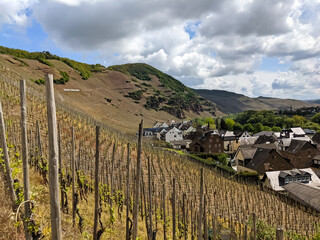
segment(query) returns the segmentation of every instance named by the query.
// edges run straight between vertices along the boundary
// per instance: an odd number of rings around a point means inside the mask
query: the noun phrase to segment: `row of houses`
[[[166,141],[172,145],[175,149],[185,149],[192,153],[225,153],[229,155],[231,165],[238,173],[245,172],[257,173],[261,178],[264,187],[272,189],[274,191],[283,193],[307,206],[320,211],[320,201],[315,199],[320,199],[320,165],[320,134],[310,130],[301,129],[300,127],[295,128],[285,129],[280,132],[263,131],[252,135],[246,131],[238,131],[210,130],[208,125],[196,128],[192,127],[192,122],[185,121],[178,123],[173,122],[163,123],[156,123],[152,128],[144,129],[144,136]]]
[[[143,131],[143,136],[148,138],[160,140],[163,140],[169,143],[173,143],[175,142],[184,140],[186,135],[196,130],[192,125],[192,121],[177,122],[179,123],[174,122],[156,122],[153,126],[152,128],[144,128]]]
[[[311,138],[305,134],[301,128],[295,128],[290,131],[293,132],[291,133],[297,132],[300,134],[291,134],[287,135],[283,133],[278,134],[272,133],[266,133],[251,137],[252,141],[246,141],[240,142],[240,144],[232,159],[234,169],[238,172],[242,172],[244,171],[257,173],[261,175],[268,171],[284,170],[306,168],[311,167],[320,176],[320,141],[318,140],[320,133],[317,133]]]
[[[312,167],[320,176],[320,133],[316,133],[312,137],[299,127],[287,129],[280,132],[263,131],[253,135],[246,131],[237,131],[211,130],[206,127],[202,127],[195,129],[190,121],[176,123],[172,121],[170,124],[157,122],[153,128],[143,129],[144,136],[168,142],[175,148],[180,149],[185,149],[193,153],[225,153],[229,155],[231,160],[232,166],[237,172],[254,172],[263,175],[265,172],[274,170],[287,170],[297,168],[305,168]]]

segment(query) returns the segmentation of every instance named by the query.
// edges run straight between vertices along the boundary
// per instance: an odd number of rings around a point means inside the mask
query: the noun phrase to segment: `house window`
[[[211,144],[209,144],[209,148],[211,148]]]
[[[216,139],[216,142],[219,142],[219,139]]]
[[[244,166],[244,161],[242,160],[238,160],[238,165],[243,166]]]
[[[217,145],[220,147],[221,147],[221,144]]]
[[[217,144],[215,144],[215,148],[217,148]]]
[[[178,136],[174,135],[174,139],[175,138]]]
[[[212,139],[210,138],[209,142],[212,143]]]
[[[288,178],[285,178],[285,183],[288,184],[290,182]]]

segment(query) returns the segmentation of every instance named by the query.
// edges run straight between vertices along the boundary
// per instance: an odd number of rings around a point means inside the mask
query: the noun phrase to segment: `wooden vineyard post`
[[[132,239],[134,240],[137,238],[138,224],[139,201],[140,192],[140,188],[141,168],[141,160],[142,144],[143,124],[143,120],[141,120],[141,122],[139,125],[138,147],[137,152],[137,166],[136,173],[135,192],[134,200],[133,213],[133,230]]]
[[[283,240],[284,239],[283,236],[283,232],[284,232],[282,228],[277,228],[276,233],[276,240]]]
[[[29,175],[28,154],[28,150],[27,129],[27,124],[26,117],[27,113],[26,104],[26,87],[25,80],[20,80],[20,95],[21,117],[21,138],[22,150],[23,172],[24,194],[24,201],[27,201],[30,199],[29,188],[30,188],[29,179]],[[31,203],[27,202],[25,204],[25,217],[26,219],[30,219],[30,204]],[[25,236],[26,240],[30,240],[31,236],[28,230],[28,222],[29,221],[25,222]]]
[[[0,101],[0,143],[3,150],[4,164],[0,164],[0,171],[2,172],[5,184],[6,194],[10,196],[13,211],[15,211],[17,207],[16,202],[16,196],[13,184],[13,181],[11,172],[9,156],[6,138],[6,127],[4,122],[2,105]],[[8,126],[7,129],[8,131]]]
[[[248,228],[247,223],[245,223],[244,236],[244,240],[247,240],[248,236]]]
[[[50,74],[45,75],[46,91],[47,108],[49,141],[49,184],[50,200],[51,222],[51,239],[60,240],[61,238],[61,220],[60,216],[59,193],[59,184],[58,179],[59,181],[58,170],[58,153],[57,132],[56,109],[55,103],[53,81],[53,76],[54,75]]]
[[[149,239],[151,240],[153,235],[153,231],[152,218],[152,195],[151,178],[151,170],[150,157],[148,157],[148,186],[149,200],[148,207],[149,225]]]
[[[253,239],[256,240],[257,239],[256,234],[256,213],[252,213],[253,225]]]
[[[76,207],[75,204],[75,141],[74,132],[74,128],[72,125],[71,129],[72,137],[72,142],[71,163],[72,181],[72,218],[73,228],[75,225]]]
[[[168,239],[166,237],[166,210],[165,205],[166,207],[165,202],[166,198],[165,197],[166,193],[165,188],[165,181],[163,184],[163,224],[164,240]]]
[[[59,160],[59,170],[60,182],[60,186],[62,186],[63,180],[62,165],[61,148],[61,130],[60,123],[58,123],[58,144],[59,154],[58,152]],[[61,190],[61,194],[60,192],[61,198],[61,205],[62,213],[64,210],[64,191],[62,187]]]
[[[99,201],[99,145],[100,127],[98,126],[96,126],[96,146],[95,165],[95,204],[94,221],[93,240],[97,240],[98,238],[97,233],[98,235],[98,220],[100,208]]]
[[[115,157],[116,145],[114,142],[113,147],[112,155],[111,164],[111,181],[110,196],[111,194],[110,201],[110,206],[112,209],[113,198],[114,180],[114,165]]]
[[[207,204],[206,195],[204,198],[204,210],[203,214],[204,220],[204,239],[208,239],[208,233],[207,218]]]
[[[129,207],[130,191],[130,153],[130,145],[128,142],[127,147],[127,158],[126,175],[126,185],[127,183],[126,190],[126,240],[130,240],[129,225],[129,211],[130,205]]]
[[[186,205],[185,207],[186,203],[185,205],[186,198],[186,194],[184,192],[183,194],[183,224],[184,230],[183,228],[184,235],[184,239],[187,240],[187,233],[186,218]]]
[[[201,168],[200,186],[200,192],[199,207],[198,224],[198,238],[197,238],[198,240],[202,239],[202,226],[203,210],[203,184],[204,180],[203,173],[203,168]]]
[[[172,224],[173,240],[177,239],[176,238],[176,211],[175,207],[176,199],[176,191],[175,182],[175,178],[173,178],[173,184],[172,201]]]
[[[13,184],[13,182],[10,165],[6,138],[5,127],[3,117],[2,103],[0,101],[0,142],[2,145],[3,152],[4,158],[5,170],[4,170],[1,165],[1,170],[4,174],[5,182],[5,187],[7,191],[6,191],[10,196],[13,211],[15,211],[17,207],[16,204],[16,196]]]

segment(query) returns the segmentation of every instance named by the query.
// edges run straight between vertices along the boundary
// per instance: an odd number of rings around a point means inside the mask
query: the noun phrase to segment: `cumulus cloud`
[[[0,15],[0,27],[4,24],[14,25],[16,27],[26,27],[28,24],[28,18],[27,14],[28,8],[29,8],[34,5],[33,4],[37,2],[36,0],[14,0],[16,1],[8,0],[4,0],[0,1],[0,10],[1,8]]]
[[[14,23],[22,25],[28,20],[24,11],[28,6],[32,9],[33,15],[48,34],[49,38],[61,48],[71,51],[86,53],[99,50],[99,62],[110,64],[118,64],[128,62],[146,62],[174,76],[190,86],[223,89],[255,96],[263,95],[284,97],[297,96],[296,92],[298,88],[301,96],[316,96],[319,87],[320,29],[320,2],[315,0],[270,0],[266,1],[238,0],[225,1],[213,0],[190,1],[186,0],[121,0],[41,0],[20,0],[16,1],[4,1],[5,14],[0,12],[0,23]],[[275,58],[284,63],[290,63],[291,69],[285,72],[267,72],[259,68],[263,57]]]

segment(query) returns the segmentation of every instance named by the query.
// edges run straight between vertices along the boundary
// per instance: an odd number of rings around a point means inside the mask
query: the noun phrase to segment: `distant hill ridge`
[[[266,97],[251,98],[246,96],[242,94],[238,94],[233,92],[229,92],[224,90],[216,90],[196,89],[192,89],[201,96],[211,101],[216,104],[218,109],[226,114],[242,112],[248,110],[264,110],[287,109],[292,108],[296,109],[298,108],[314,106],[318,102],[308,102],[299,100],[289,99],[285,99]]]

